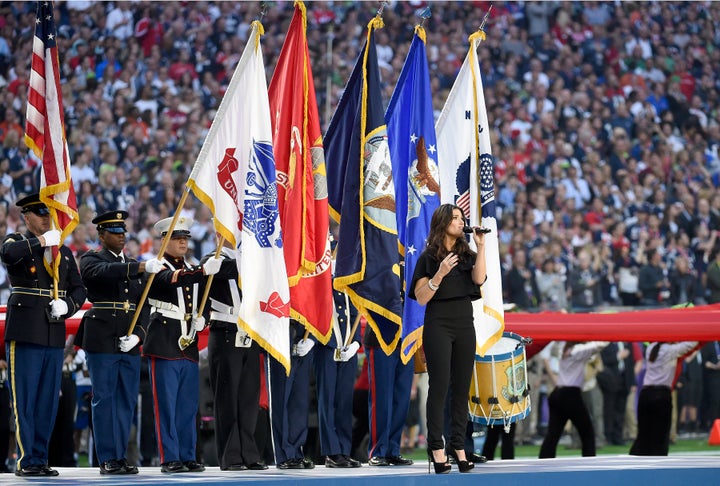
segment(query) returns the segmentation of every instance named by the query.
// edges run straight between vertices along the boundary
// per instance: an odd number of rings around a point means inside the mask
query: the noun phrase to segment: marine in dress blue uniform
[[[150,307],[150,319],[142,353],[149,358],[150,373],[154,402],[155,422],[161,468],[163,473],[200,472],[206,468],[196,461],[196,446],[197,432],[195,427],[199,396],[198,349],[196,335],[198,318],[196,311],[205,284],[205,276],[216,273],[220,268],[219,259],[211,258],[201,266],[191,266],[184,259],[192,222],[190,218],[180,217],[177,221],[164,257],[161,261],[164,267],[155,277],[150,287],[147,303]],[[155,229],[163,236],[168,233],[172,218],[166,218],[155,224]]]
[[[314,469],[313,461],[304,457],[303,447],[307,439],[309,406],[310,374],[312,369],[313,355],[312,348],[315,341],[302,339],[306,330],[298,321],[290,319],[291,364],[290,375],[286,375],[284,366],[272,357],[268,356],[268,382],[269,404],[275,464],[280,469]]]
[[[357,371],[357,351],[361,345],[360,329],[358,325],[352,338],[348,339],[357,315],[356,309],[351,305],[345,293],[334,290],[333,295],[335,308],[331,338],[326,345],[315,345],[314,360],[317,388],[318,414],[321,454],[326,456],[325,466],[333,468],[361,467],[360,462],[350,457],[352,442],[352,419],[353,389]]]
[[[57,412],[66,333],[65,319],[75,313],[85,301],[86,293],[71,250],[60,244],[60,231],[50,229],[49,209],[40,201],[38,193],[20,199],[15,204],[21,208],[28,230],[25,234],[13,233],[5,237],[0,251],[0,257],[6,266],[12,289],[7,305],[5,337],[12,405],[15,412],[16,439],[19,455],[16,472],[17,476],[55,476],[59,473],[48,466],[48,447]],[[51,252],[51,246],[59,246],[60,262],[57,282],[59,299],[53,299],[54,280],[44,264],[44,255]]]
[[[145,262],[141,263],[124,255],[127,211],[109,211],[92,220],[97,229],[102,249],[85,253],[80,259],[80,273],[88,292],[88,299],[93,305],[85,314],[75,342],[86,351],[88,367],[92,383],[92,414],[94,441],[101,474],[137,474],[139,469],[134,465],[129,464],[126,458],[127,447],[139,390],[140,368],[140,343],[145,339],[145,327],[149,313],[147,306],[143,310],[133,330],[134,337],[130,339],[126,337],[136,310],[136,305],[144,288]]]
[[[209,322],[208,359],[210,371],[210,380],[214,401],[215,437],[218,458],[221,470],[227,471],[254,470],[265,470],[268,466],[263,463],[255,441],[255,433],[259,410],[260,384],[260,347],[243,330],[237,328],[242,295],[238,286],[238,271],[235,251],[227,247],[222,250],[221,257],[223,261],[220,272],[213,279],[209,295]]]

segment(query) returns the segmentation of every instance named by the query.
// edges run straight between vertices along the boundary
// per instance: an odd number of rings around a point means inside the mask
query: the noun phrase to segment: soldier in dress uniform
[[[308,436],[308,420],[310,397],[310,377],[313,357],[311,351],[315,343],[314,339],[304,339],[305,329],[298,321],[290,319],[291,364],[290,373],[287,377],[283,364],[268,355],[268,387],[270,407],[271,428],[276,468],[282,469],[312,469],[316,466],[311,459],[304,457],[303,447]]]
[[[127,211],[115,211],[105,213],[93,219],[102,249],[85,253],[80,259],[80,270],[83,281],[88,290],[88,299],[94,305],[85,314],[75,342],[87,352],[87,362],[92,384],[92,416],[95,447],[101,474],[138,474],[138,468],[127,461],[127,447],[139,390],[140,368],[140,343],[145,339],[145,327],[149,313],[147,305],[142,311],[131,335],[127,336],[128,331],[136,310],[136,305],[143,291],[146,273],[156,273],[162,269],[162,265],[156,258],[145,262],[139,262],[124,255]]]
[[[195,313],[203,291],[206,276],[215,274],[220,270],[221,260],[212,256],[201,266],[191,266],[185,260],[192,221],[189,217],[179,217],[172,233],[162,263],[164,268],[156,274],[149,291],[147,303],[150,307],[150,319],[142,353],[150,358],[150,370],[161,471],[165,473],[202,472],[206,466],[196,461],[196,416],[198,411],[199,389],[198,348],[195,334],[204,328],[204,319]],[[166,218],[157,222],[154,227],[164,237],[170,229],[172,218]]]
[[[241,295],[238,285],[237,251],[226,241],[221,256],[223,263],[220,271],[213,279],[209,295],[209,325],[208,356],[210,372],[210,382],[214,398],[215,437],[219,464],[222,471],[263,470],[269,468],[262,461],[254,438],[259,410],[260,380],[260,347],[238,325]]]
[[[27,227],[27,233],[12,233],[5,238],[0,249],[0,256],[7,269],[12,289],[7,305],[5,336],[11,394],[16,416],[16,438],[20,456],[17,462],[16,476],[57,476],[58,472],[48,466],[48,448],[58,406],[66,334],[65,319],[75,313],[85,301],[86,292],[71,251],[60,243],[60,231],[52,230],[48,207],[40,201],[39,194],[32,194],[17,201],[16,205],[20,207]],[[54,298],[54,280],[48,268],[52,268],[51,247],[58,247],[60,262],[57,281],[58,299]],[[49,259],[47,268],[44,259],[45,255]]]
[[[413,460],[402,457],[400,450],[402,433],[409,408],[414,369],[413,363],[403,364],[400,355],[400,341],[389,357],[384,353],[373,330],[368,326],[365,331],[364,344],[368,361],[369,393],[368,399],[369,405],[370,439],[368,445],[368,465],[373,466],[404,466],[413,465]]]
[[[349,343],[348,339],[357,316],[357,311],[350,303],[346,293],[333,290],[335,310],[333,318],[333,331],[327,344],[315,346],[314,359],[318,399],[318,418],[320,433],[320,445],[322,455],[326,456],[325,465],[331,468],[343,468],[360,467],[362,463],[350,457],[352,445],[352,425],[353,391],[357,370],[357,352],[360,347],[360,329],[358,325]]]

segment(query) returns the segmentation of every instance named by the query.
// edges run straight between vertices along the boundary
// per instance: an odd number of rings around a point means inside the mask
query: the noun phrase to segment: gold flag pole
[[[168,230],[162,242],[159,252],[156,258],[159,260],[162,259],[168,244],[171,238],[172,233],[179,217],[181,209],[184,205],[189,193],[189,188],[186,186],[185,190],[182,195]],[[141,309],[145,302],[155,276],[155,274],[150,274],[145,287],[139,301],[138,301],[133,319],[128,329],[127,336],[132,334],[140,314]]]
[[[205,287],[203,295],[200,303],[197,309],[198,316],[202,315],[205,306],[209,296],[209,292],[214,278],[215,274],[208,276]],[[221,235],[219,238],[214,257],[218,258],[220,255],[225,242],[225,238]]]

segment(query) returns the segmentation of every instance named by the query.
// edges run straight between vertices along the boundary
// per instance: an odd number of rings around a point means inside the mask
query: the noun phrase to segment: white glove
[[[359,349],[360,345],[358,342],[354,341],[351,344],[343,348],[340,354],[340,360],[344,362],[348,361],[356,354]]]
[[[56,300],[51,300],[50,305],[51,309],[50,316],[56,319],[68,313],[68,307],[67,303],[63,300],[58,299]]]
[[[297,356],[303,357],[308,354],[315,344],[315,341],[308,339],[302,339],[296,344],[295,348]]]
[[[192,320],[195,331],[199,332],[203,330],[205,327],[206,321],[204,317],[202,316],[197,316],[192,318]]]
[[[219,272],[222,262],[221,258],[214,257],[210,257],[202,266],[204,273],[207,276],[216,274]]]
[[[155,274],[161,271],[164,267],[163,263],[156,258],[149,259],[145,263],[145,273],[151,274]]]
[[[119,347],[120,351],[127,353],[131,350],[138,344],[140,340],[138,336],[134,334],[129,335],[131,336],[123,336],[119,338]]]
[[[45,241],[45,247],[52,246],[58,246],[60,243],[60,238],[61,234],[59,230],[49,230],[42,235]]]

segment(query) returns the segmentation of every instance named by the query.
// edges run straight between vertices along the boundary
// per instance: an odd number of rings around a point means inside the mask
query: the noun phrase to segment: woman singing
[[[409,297],[418,301],[422,305],[427,305],[423,333],[424,348],[427,364],[429,383],[427,406],[428,458],[433,462],[436,473],[448,473],[451,467],[444,451],[443,428],[444,408],[449,388],[451,395],[451,436],[449,440],[449,453],[454,456],[460,472],[468,472],[475,466],[465,458],[464,440],[468,414],[468,396],[474,362],[476,342],[473,321],[472,301],[481,297],[479,286],[486,280],[486,266],[484,254],[484,233],[472,232],[478,253],[471,250],[464,236],[464,214],[459,207],[449,204],[444,204],[437,208],[432,217],[426,248],[418,259],[414,272]]]

